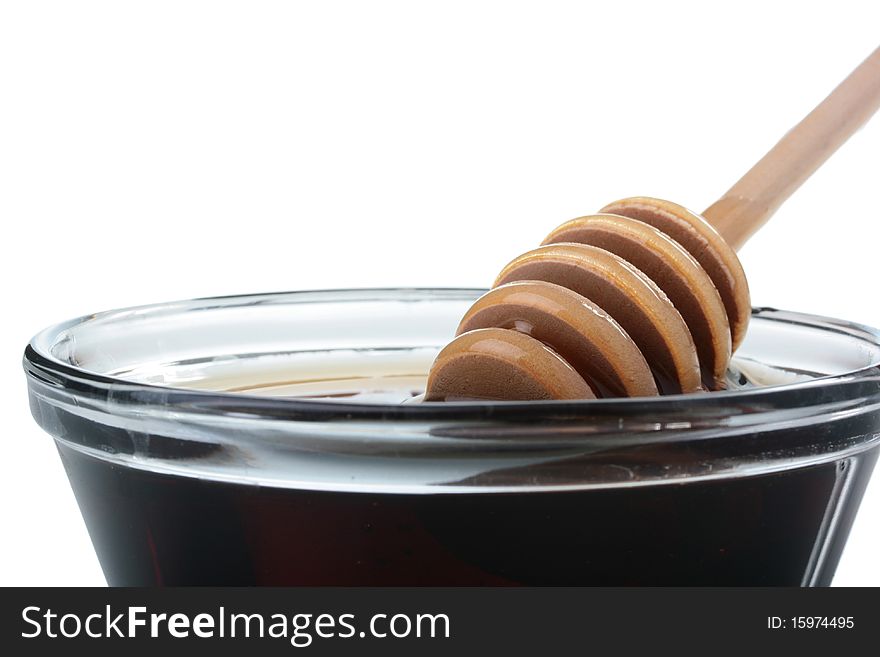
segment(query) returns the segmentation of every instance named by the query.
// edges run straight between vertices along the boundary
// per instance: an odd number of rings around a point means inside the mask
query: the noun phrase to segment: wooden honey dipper
[[[735,251],[880,107],[880,51],[879,47],[701,216],[675,203],[640,196],[613,202],[594,214],[569,221],[554,229],[539,248],[519,256],[503,269],[492,289],[473,304],[460,323],[455,338],[437,356],[429,373],[425,401],[492,399],[499,400],[572,399],[669,394],[723,389],[730,356],[745,336],[751,310],[747,280]]]

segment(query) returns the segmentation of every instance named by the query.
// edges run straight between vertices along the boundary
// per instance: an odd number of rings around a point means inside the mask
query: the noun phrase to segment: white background
[[[31,335],[51,322],[114,307],[202,296],[289,289],[372,286],[487,286],[509,258],[536,245],[556,225],[625,195],[655,195],[701,210],[712,202],[878,44],[880,4],[873,2],[671,2],[265,2],[7,2],[0,16],[0,261],[4,311],[0,324],[0,391],[4,404],[1,486],[0,584],[103,584],[103,578],[51,440],[30,419],[20,354]],[[798,192],[741,252],[756,304],[820,313],[880,326],[876,281],[880,116],[858,134]],[[838,570],[835,584],[880,585],[880,477],[874,478]]]

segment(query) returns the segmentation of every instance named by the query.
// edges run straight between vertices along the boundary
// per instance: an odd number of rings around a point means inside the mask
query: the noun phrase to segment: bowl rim
[[[823,400],[828,390],[859,380],[880,375],[880,361],[860,369],[819,377],[806,381],[755,388],[651,397],[555,401],[466,401],[414,404],[399,404],[275,398],[231,392],[206,391],[146,383],[99,373],[64,362],[52,354],[51,348],[60,333],[90,321],[135,313],[139,314],[234,306],[254,302],[361,301],[413,298],[460,298],[482,294],[486,290],[479,288],[349,288],[226,295],[127,307],[82,316],[50,326],[34,336],[24,350],[23,365],[28,377],[76,395],[143,406],[180,407],[188,412],[249,414],[269,419],[316,421],[350,420],[419,421],[466,419],[514,420],[563,417],[574,419],[589,416],[680,413],[685,408],[693,410],[728,407],[732,410],[758,405],[763,409],[802,406],[810,399],[802,397],[805,392],[821,388]],[[880,330],[860,324],[823,316],[782,310],[770,307],[752,308],[752,317],[767,321],[799,325],[860,338],[880,347]],[[792,393],[802,398],[791,400]]]

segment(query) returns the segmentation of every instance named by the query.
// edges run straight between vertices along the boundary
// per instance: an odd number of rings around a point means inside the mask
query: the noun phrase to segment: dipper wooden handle
[[[703,216],[716,228],[734,249],[739,249],[774,213],[785,200],[808,178],[854,133],[880,108],[880,47],[863,62],[824,100],[786,135],[732,187],[722,197],[703,212]]]

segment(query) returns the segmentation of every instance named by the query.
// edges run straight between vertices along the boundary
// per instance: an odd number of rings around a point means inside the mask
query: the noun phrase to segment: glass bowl
[[[70,321],[40,332],[26,348],[24,360],[33,417],[54,438],[108,583],[117,585],[829,585],[878,453],[880,438],[880,341],[876,330],[842,321],[770,309],[754,309],[747,339],[736,355],[735,368],[768,385],[669,397],[558,402],[490,402],[422,403],[382,397],[290,398],[278,395],[289,380],[372,385],[417,393],[435,353],[450,339],[460,318],[482,289],[387,289],[281,293],[196,300],[111,311]]]

